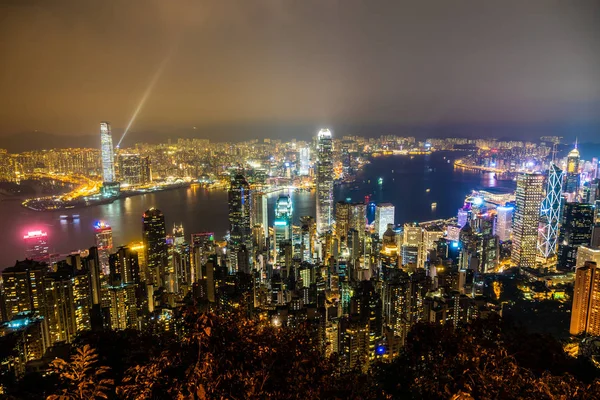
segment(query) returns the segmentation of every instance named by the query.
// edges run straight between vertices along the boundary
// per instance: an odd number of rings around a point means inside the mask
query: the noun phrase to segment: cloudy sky
[[[275,126],[284,131],[286,126],[538,126],[570,129],[600,125],[600,1],[510,0],[506,1],[458,0],[445,1],[357,0],[130,0],[119,1],[1,0],[0,11],[0,137],[35,130],[56,134],[87,135],[97,132],[99,120],[110,120],[117,131],[124,130],[146,91],[148,97],[132,127],[132,131],[168,132],[213,126],[237,126],[241,136],[244,126]]]

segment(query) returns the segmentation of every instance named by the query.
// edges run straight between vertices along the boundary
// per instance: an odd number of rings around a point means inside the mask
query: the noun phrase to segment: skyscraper
[[[344,201],[340,201],[336,203],[335,213],[336,235],[340,241],[343,238],[347,238],[348,232],[350,228],[351,204]]]
[[[251,253],[252,242],[251,217],[251,208],[250,210],[251,192],[250,187],[244,176],[237,173],[231,182],[228,194],[231,255],[230,259],[232,264],[231,267],[237,267],[237,255],[244,247],[250,255]]]
[[[543,183],[544,179],[543,175],[537,174],[523,173],[518,175],[517,179],[516,196],[513,225],[513,236],[511,257],[511,261],[513,265],[521,267],[535,267],[536,263],[538,231],[539,218],[542,199],[543,199]]]
[[[39,230],[35,231],[29,231],[23,238],[25,243],[26,249],[25,255],[27,259],[38,261],[48,261],[49,257],[48,234],[44,231]]]
[[[36,312],[44,318],[47,318],[46,302],[45,297],[44,279],[48,273],[48,269],[47,265],[31,260],[19,261],[12,267],[5,268],[2,272],[2,276],[4,291],[4,297],[7,321],[19,313],[26,312]]]
[[[559,233],[558,260],[558,268],[562,270],[571,270],[576,266],[577,251],[580,246],[586,246],[590,245],[592,235],[594,208],[591,204],[577,203],[566,203],[562,215],[561,225]]]
[[[310,161],[310,148],[308,147],[304,147],[299,149],[299,167],[298,174],[301,175],[309,175]]]
[[[102,170],[103,172],[103,182],[110,183],[115,182],[114,154],[112,136],[110,124],[109,122],[104,121],[100,123],[101,147]]]
[[[564,190],[567,193],[577,193],[579,189],[580,183],[579,165],[580,163],[580,154],[577,147],[577,143],[576,142],[574,149],[568,154],[567,159],[567,163],[566,180]]]
[[[151,182],[150,162],[149,157],[142,157],[138,154],[119,154],[118,158],[119,164],[119,180],[122,184],[133,185],[142,185]]]
[[[268,236],[268,199],[266,194],[262,192],[254,192],[251,197],[251,201],[252,205],[251,210],[252,215],[251,222],[253,227],[260,225],[263,229],[263,233],[265,240]]]
[[[540,255],[545,258],[548,258],[555,255],[557,250],[557,244],[562,201],[563,171],[552,162],[548,172],[546,187],[546,193],[541,205],[538,248]]]
[[[578,266],[576,271],[570,327],[570,335],[577,335],[584,333],[594,336],[600,336],[600,273],[596,262],[590,261],[586,261],[583,266]]]
[[[276,203],[274,226],[274,244],[275,256],[277,256],[279,252],[281,243],[284,241],[292,241],[292,203],[289,195],[280,195]]]
[[[377,233],[380,239],[383,238],[383,235],[387,229],[388,224],[394,224],[395,220],[395,208],[393,204],[389,203],[383,203],[376,206],[374,223],[375,225],[375,233]]]
[[[514,207],[510,206],[500,206],[496,208],[497,213],[496,218],[495,232],[501,242],[506,241],[511,240],[512,230],[512,224],[514,209]]]
[[[168,261],[168,250],[166,240],[166,232],[165,219],[163,213],[159,210],[155,208],[151,208],[143,214],[143,240],[147,272],[143,275],[156,287],[163,285],[164,274],[166,265]]]
[[[113,244],[112,228],[107,224],[103,221],[98,221],[94,224],[95,240],[95,244],[97,248],[100,265],[103,274],[108,276],[109,272],[109,257],[111,250],[112,252]]]
[[[321,234],[330,230],[331,228],[333,213],[333,144],[331,132],[327,129],[321,129],[318,134],[317,139],[317,153],[316,176],[316,188],[317,192],[316,211],[316,221],[317,233]]]

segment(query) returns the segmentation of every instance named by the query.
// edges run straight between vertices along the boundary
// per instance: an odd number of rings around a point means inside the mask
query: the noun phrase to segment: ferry
[[[60,215],[60,220],[71,221],[78,220],[80,219],[80,215],[78,214],[74,214],[70,215]]]
[[[429,193],[430,192],[430,188],[427,188],[426,191],[426,193]]]
[[[437,203],[436,202],[432,202],[434,203],[431,203],[431,208],[434,209],[437,207]]]

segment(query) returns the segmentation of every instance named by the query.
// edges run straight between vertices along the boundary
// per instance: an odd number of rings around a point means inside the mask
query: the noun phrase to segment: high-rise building
[[[580,166],[580,155],[576,142],[574,149],[568,154],[567,159],[567,165],[566,178],[565,183],[564,192],[569,193],[577,193],[579,189],[580,183],[580,174],[579,170]]]
[[[577,251],[580,246],[589,246],[592,238],[592,233],[594,212],[594,208],[591,204],[577,203],[566,203],[562,214],[561,225],[559,233],[558,258],[558,268],[562,270],[571,270],[575,268],[577,257]]]
[[[331,230],[333,215],[333,182],[334,178],[333,171],[333,142],[331,132],[327,129],[321,129],[318,134],[317,139],[316,187],[317,194],[316,209],[316,226],[318,235]]]
[[[244,248],[251,254],[252,242],[251,217],[251,190],[249,185],[244,176],[237,173],[231,182],[228,193],[229,215],[230,241],[231,246],[230,253],[230,261],[232,269],[237,268],[238,253]]]
[[[262,192],[253,192],[251,198],[252,207],[251,208],[252,220],[251,222],[253,227],[259,225],[263,228],[262,230],[265,240],[268,236],[268,199],[266,194]]]
[[[94,224],[95,240],[95,244],[98,250],[98,255],[100,263],[101,270],[104,275],[109,275],[109,256],[112,250],[113,246],[113,241],[112,228],[107,224],[103,221],[98,221]]]
[[[101,147],[102,170],[103,174],[103,182],[111,183],[116,181],[115,177],[114,156],[113,143],[112,138],[111,127],[109,122],[104,121],[100,123]]]
[[[511,240],[512,230],[512,223],[513,217],[514,207],[510,206],[500,206],[496,208],[496,219],[495,232],[499,240],[503,242]]]
[[[543,185],[544,179],[543,175],[538,174],[522,173],[517,176],[516,201],[513,222],[513,236],[511,256],[511,261],[513,265],[521,267],[535,267],[536,263],[538,232],[539,219],[541,204],[543,197]]]
[[[49,252],[48,239],[48,234],[44,231],[39,230],[35,231],[30,231],[23,237],[25,242],[26,250],[25,255],[27,259],[38,261],[48,261],[50,256]]]
[[[541,205],[538,248],[540,255],[545,258],[548,258],[555,255],[557,250],[557,244],[562,201],[563,172],[559,167],[552,163],[549,168],[546,185],[546,193]]]
[[[12,267],[5,268],[2,272],[2,278],[4,290],[4,296],[6,312],[6,319],[10,320],[18,314],[25,312],[36,312],[44,318],[47,318],[44,283],[44,279],[48,272],[48,265],[27,259],[29,260],[19,261]]]
[[[120,178],[119,180],[121,184],[132,185],[142,185],[151,182],[151,178],[150,161],[149,157],[143,157],[138,154],[119,154],[118,158],[119,166],[119,174]]]
[[[289,195],[280,195],[275,205],[274,236],[274,244],[275,256],[279,255],[280,246],[283,241],[292,241],[292,202]]]
[[[582,333],[586,333],[592,336],[600,336],[600,273],[597,262],[587,261],[582,266],[578,266],[576,270],[575,282],[573,296],[573,302],[571,316],[570,331],[571,335],[578,335]]]
[[[138,253],[127,247],[121,246],[116,253],[110,255],[109,259],[110,269],[110,279],[111,285],[117,285],[121,283],[127,284],[130,283],[140,284],[140,270],[139,266]]]
[[[143,241],[147,271],[144,275],[148,281],[157,287],[162,286],[165,272],[165,268],[168,262],[168,250],[166,240],[166,228],[164,215],[161,211],[155,208],[151,208],[143,214]]]
[[[336,203],[335,212],[336,237],[340,240],[347,237],[350,226],[351,204],[344,201],[340,201]]]
[[[394,224],[395,220],[395,208],[393,204],[389,203],[383,203],[376,206],[374,223],[375,227],[375,233],[377,233],[380,239],[383,238],[383,235],[387,229],[389,224]]]

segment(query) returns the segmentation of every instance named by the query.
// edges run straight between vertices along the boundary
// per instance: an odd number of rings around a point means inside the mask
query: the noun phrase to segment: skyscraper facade
[[[394,224],[395,218],[395,208],[393,204],[389,203],[384,203],[376,205],[375,216],[375,231],[378,235],[380,239],[383,238],[383,235],[387,229],[388,224]]]
[[[583,266],[579,266],[576,270],[575,282],[573,296],[573,302],[571,315],[570,330],[571,335],[578,335],[584,333],[594,336],[600,336],[600,273],[596,262],[586,261]]]
[[[580,154],[577,147],[577,144],[575,144],[575,148],[568,154],[567,161],[567,167],[565,184],[564,191],[567,193],[577,193],[579,189],[580,183],[580,175],[579,171],[580,163]]]
[[[274,242],[275,258],[279,253],[282,242],[292,240],[292,203],[289,195],[280,195],[276,203],[275,210],[275,217],[273,230],[274,232]]]
[[[513,236],[511,256],[511,261],[513,265],[521,267],[535,267],[536,263],[539,219],[542,199],[543,199],[543,185],[544,179],[543,175],[539,174],[522,173],[517,176],[516,199],[513,222]]]
[[[546,185],[546,193],[541,205],[538,248],[539,252],[542,257],[547,258],[556,255],[562,201],[563,171],[553,163],[549,167]]]
[[[142,185],[151,182],[150,162],[149,157],[143,157],[138,154],[119,154],[118,158],[119,164],[119,174],[120,178],[119,180],[122,184],[133,185]]]
[[[107,224],[103,221],[97,221],[94,225],[95,240],[95,244],[97,248],[100,265],[102,271],[104,275],[109,275],[109,256],[112,250],[113,246],[113,241],[112,228]]]
[[[562,270],[571,270],[575,268],[577,257],[577,251],[580,246],[586,246],[590,245],[592,235],[594,208],[592,204],[576,203],[566,203],[562,214],[561,225],[559,233],[558,260],[558,268]]]
[[[230,259],[233,267],[237,267],[238,260],[237,253],[245,248],[250,255],[251,253],[252,241],[251,218],[251,191],[248,183],[243,175],[237,173],[231,182],[228,194],[231,255]]]
[[[334,178],[333,171],[333,142],[331,132],[327,129],[323,129],[319,131],[317,138],[317,153],[316,176],[316,188],[317,192],[316,211],[316,223],[317,233],[321,234],[331,230],[333,214],[333,182]]]
[[[168,262],[168,249],[166,239],[166,228],[164,215],[161,211],[155,208],[151,208],[143,214],[143,240],[146,265],[147,270],[143,275],[156,287],[162,286],[165,272],[165,268]]]
[[[101,147],[102,170],[103,174],[103,181],[108,183],[115,182],[114,154],[111,127],[109,122],[104,121],[100,123]]]
[[[510,206],[498,206],[496,209],[497,213],[496,216],[495,233],[502,242],[511,240],[512,230],[512,224],[514,209],[514,207]]]

